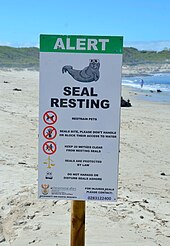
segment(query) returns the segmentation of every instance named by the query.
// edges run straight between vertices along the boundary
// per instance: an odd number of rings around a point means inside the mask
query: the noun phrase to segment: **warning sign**
[[[116,201],[118,190],[118,173],[120,126],[121,78],[121,73],[123,46],[123,37],[107,36],[55,35],[43,35],[40,36],[40,81],[39,138],[39,198],[49,199],[106,201],[107,202]],[[49,184],[50,189],[47,196],[46,191],[42,190],[42,184]],[[49,170],[53,172],[47,174]]]
[[[43,118],[44,122],[49,125],[51,125],[55,123],[56,123],[57,119],[57,116],[55,112],[51,111],[46,111],[48,112],[44,113]]]
[[[43,150],[46,154],[51,155],[55,153],[57,148],[55,143],[51,141],[48,141],[44,143],[43,146]]]
[[[55,138],[57,134],[57,130],[52,126],[47,126],[43,131],[43,135],[46,139],[51,140]]]

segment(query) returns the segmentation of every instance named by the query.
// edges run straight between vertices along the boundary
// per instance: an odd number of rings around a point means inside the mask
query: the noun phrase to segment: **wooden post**
[[[71,208],[71,242],[70,246],[84,246],[85,244],[85,201],[72,201]]]

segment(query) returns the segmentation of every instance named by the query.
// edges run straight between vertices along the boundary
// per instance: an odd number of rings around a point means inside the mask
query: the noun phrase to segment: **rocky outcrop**
[[[127,101],[122,98],[124,97],[121,97],[121,107],[131,107],[133,105],[131,104],[129,98]]]

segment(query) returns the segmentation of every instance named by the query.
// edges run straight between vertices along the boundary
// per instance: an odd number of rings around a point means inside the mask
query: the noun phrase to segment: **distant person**
[[[140,82],[141,88],[143,88],[144,82],[142,78],[141,80],[141,84]]]

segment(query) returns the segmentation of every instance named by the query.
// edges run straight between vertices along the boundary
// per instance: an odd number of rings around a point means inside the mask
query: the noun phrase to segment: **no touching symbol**
[[[45,123],[50,125],[54,124],[57,120],[57,116],[55,112],[51,111],[47,111],[45,114],[44,112],[43,119]]]
[[[48,141],[44,143],[43,146],[43,150],[46,154],[51,155],[55,153],[57,148],[55,143],[51,141]]]
[[[43,136],[47,139],[51,140],[55,138],[57,134],[57,130],[52,126],[47,126],[43,131]]]

